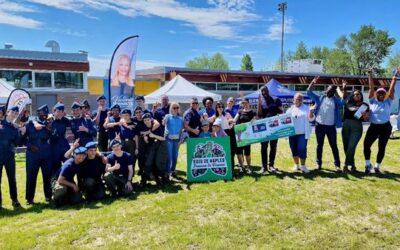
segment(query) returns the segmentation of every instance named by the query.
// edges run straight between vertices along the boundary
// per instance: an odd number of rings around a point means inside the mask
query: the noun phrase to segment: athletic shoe
[[[309,169],[305,166],[301,166],[300,169],[303,173],[309,173]]]
[[[260,171],[261,174],[265,174],[266,173],[268,168],[264,167],[262,167]]]
[[[351,172],[357,172],[357,170],[356,166],[351,166],[351,170],[350,168]]]
[[[377,174],[382,174],[379,168],[375,167],[374,168],[374,172]]]
[[[12,205],[14,208],[18,208],[22,206],[21,205],[18,200],[14,200],[16,201],[12,201]]]
[[[317,164],[315,168],[315,170],[322,170],[322,165]]]
[[[336,166],[336,173],[342,173],[342,171],[340,167],[338,166]]]
[[[271,173],[276,173],[277,169],[273,166],[271,166],[270,165],[269,170]]]
[[[365,168],[365,174],[368,175],[370,174],[372,167],[371,165],[366,165]]]
[[[344,173],[348,173],[349,171],[349,170],[347,166],[344,166],[343,171]]]
[[[300,167],[298,165],[294,165],[293,170],[294,171],[301,171]]]

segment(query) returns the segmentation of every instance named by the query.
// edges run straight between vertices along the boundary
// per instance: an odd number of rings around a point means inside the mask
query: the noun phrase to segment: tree
[[[201,55],[200,57],[196,57],[186,62],[186,67],[196,69],[218,69],[229,70],[229,66],[228,62],[223,56],[221,53],[216,53],[211,57],[210,57],[206,54]]]
[[[310,53],[309,53],[305,44],[302,40],[298,45],[292,59],[295,60],[307,59],[310,58]]]
[[[396,67],[400,67],[400,50],[398,50],[391,56],[390,56],[387,64],[386,75],[388,77],[392,77],[393,73],[393,71]]]
[[[249,54],[244,54],[246,55],[243,55],[241,62],[241,70],[244,71],[253,71],[253,65],[252,60]]]
[[[335,49],[331,49],[324,60],[324,71],[329,74],[348,75],[352,74],[353,70],[351,60],[351,55],[344,50],[336,48]]]

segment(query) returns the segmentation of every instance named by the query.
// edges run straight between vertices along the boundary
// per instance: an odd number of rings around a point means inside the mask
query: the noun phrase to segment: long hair
[[[221,114],[221,115],[225,116],[225,112],[223,103],[220,101],[218,101],[215,106],[215,113],[216,117],[219,117],[220,115],[218,112],[218,108],[216,107],[221,106],[222,106],[223,110]]]
[[[130,86],[133,86],[133,80],[131,76],[131,60],[129,56],[125,54],[122,54],[118,57],[118,61],[117,61],[115,73],[112,79],[111,85],[114,86],[119,86],[119,79],[118,77],[119,65],[121,61],[121,60],[125,59],[128,60],[129,64],[129,68],[126,80],[126,84]]]
[[[354,90],[351,94],[349,100],[348,98],[348,103],[351,104],[356,104],[356,102],[354,100],[354,95],[355,93],[359,93],[360,95],[360,99],[361,97],[360,101],[361,103],[364,102],[363,97],[363,95],[361,91],[359,90]]]

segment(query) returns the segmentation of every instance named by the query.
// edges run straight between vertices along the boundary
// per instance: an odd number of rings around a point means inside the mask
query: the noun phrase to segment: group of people
[[[202,100],[204,108],[200,108],[199,99],[192,97],[189,110],[182,112],[178,102],[169,102],[168,96],[162,96],[159,109],[147,110],[144,96],[137,96],[135,110],[122,109],[116,104],[107,109],[105,96],[97,97],[97,110],[92,112],[88,101],[74,102],[71,107],[72,112],[69,118],[66,113],[64,104],[58,103],[50,111],[47,105],[37,108],[37,118],[28,121],[20,117],[18,107],[0,107],[0,181],[3,165],[7,174],[11,199],[14,207],[19,207],[15,174],[15,146],[26,145],[26,193],[25,198],[28,204],[34,204],[35,191],[39,169],[42,173],[44,194],[47,201],[52,201],[57,205],[78,203],[84,198],[88,200],[102,199],[107,193],[113,196],[128,195],[133,189],[132,177],[137,174],[141,177],[140,186],[145,188],[150,180],[154,180],[157,185],[165,185],[173,178],[177,178],[176,171],[179,148],[186,138],[204,138],[230,136],[232,170],[235,166],[234,160],[236,154],[239,172],[251,172],[251,146],[237,147],[234,129],[234,125],[286,113],[292,118],[296,134],[288,138],[296,171],[310,172],[306,166],[307,144],[311,134],[311,123],[315,124],[317,147],[316,161],[318,170],[322,169],[322,157],[325,135],[331,147],[337,172],[356,171],[354,154],[363,132],[362,122],[371,121],[364,142],[365,173],[369,174],[373,168],[376,173],[380,173],[380,166],[384,157],[386,145],[391,134],[390,109],[394,96],[394,89],[397,77],[394,76],[388,91],[384,88],[375,89],[372,72],[369,72],[369,104],[364,101],[361,91],[356,90],[348,94],[346,90],[347,82],[342,81],[342,88],[331,84],[323,95],[317,95],[312,90],[319,77],[314,78],[307,89],[307,94],[315,104],[310,107],[303,103],[303,95],[297,92],[293,99],[293,105],[284,112],[280,99],[269,95],[268,87],[261,87],[256,111],[252,111],[248,99],[242,99],[238,108],[232,97],[228,98],[225,106],[221,101],[215,104],[211,96]],[[262,172],[276,172],[275,159],[277,150],[278,140],[261,142]],[[345,162],[342,170],[336,138],[337,129],[342,127],[342,136],[345,155]],[[378,152],[375,166],[370,162],[371,146],[378,139]],[[74,134],[74,141],[70,146],[67,139],[68,132]]]

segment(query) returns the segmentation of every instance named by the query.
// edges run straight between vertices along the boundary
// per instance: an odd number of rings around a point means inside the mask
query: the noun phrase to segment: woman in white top
[[[308,173],[309,171],[305,165],[307,154],[307,142],[310,136],[311,130],[310,124],[309,122],[315,119],[314,113],[307,105],[303,104],[303,95],[300,93],[296,93],[293,100],[293,105],[287,110],[286,114],[292,115],[291,116],[295,130],[295,135],[289,137],[289,142],[293,158],[295,165],[294,169],[303,171],[304,173]]]

